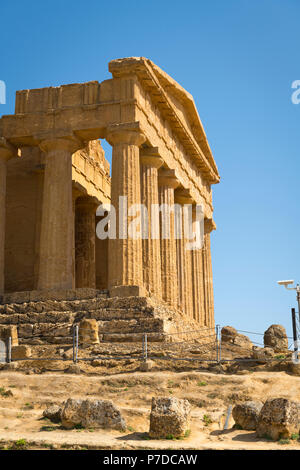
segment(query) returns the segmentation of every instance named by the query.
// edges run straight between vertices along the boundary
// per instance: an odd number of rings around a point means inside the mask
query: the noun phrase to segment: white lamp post
[[[298,283],[296,286],[297,287],[289,287],[290,284],[291,286],[294,282],[294,280],[285,280],[281,281],[278,281],[278,282],[279,285],[283,285],[286,289],[291,290],[296,290],[297,295],[298,309],[298,313],[300,319],[300,287]]]

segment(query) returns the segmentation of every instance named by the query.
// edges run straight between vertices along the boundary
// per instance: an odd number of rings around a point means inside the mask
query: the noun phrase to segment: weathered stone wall
[[[6,292],[33,290],[36,286],[37,276],[37,262],[39,245],[41,209],[43,178],[42,167],[43,161],[42,152],[36,147],[24,147],[22,150],[22,157],[17,157],[12,159],[8,162],[7,179],[6,214],[5,261],[5,288]]]

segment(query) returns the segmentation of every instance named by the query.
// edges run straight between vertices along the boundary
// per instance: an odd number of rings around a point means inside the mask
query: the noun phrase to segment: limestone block
[[[70,398],[66,401],[62,411],[61,419],[63,427],[70,429],[77,425],[81,425],[85,428],[95,428],[116,429],[122,431],[126,429],[125,421],[121,414],[120,410],[110,401],[106,400],[83,400]]]
[[[169,436],[180,437],[184,436],[185,432],[190,428],[190,415],[191,407],[189,401],[176,398],[167,397],[153,398],[152,399],[152,405],[150,417],[150,425],[149,436],[153,438],[165,438]]]
[[[52,405],[45,409],[43,413],[43,417],[47,418],[54,423],[58,423],[61,421],[61,417],[62,409],[60,406],[56,405]]]
[[[256,428],[259,414],[263,406],[263,403],[259,401],[247,401],[240,404],[235,405],[232,411],[232,414],[235,422],[241,429],[248,430],[255,430]]]
[[[79,325],[79,340],[80,344],[98,344],[99,342],[98,328],[98,324],[96,320],[94,319],[82,319]]]
[[[151,360],[146,360],[141,363],[140,366],[139,370],[143,372],[147,372],[153,369],[154,365],[155,367],[155,362]]]
[[[294,433],[298,434],[300,427],[300,403],[284,398],[270,398],[264,404],[259,415],[256,429],[258,437],[263,437],[268,436],[275,440],[283,438],[289,438]]]
[[[253,347],[252,354],[252,358],[257,360],[257,362],[264,364],[274,356],[274,351],[273,349],[269,347],[261,348],[257,347]]]
[[[146,291],[144,287],[142,286],[133,286],[129,285],[127,286],[117,286],[110,288],[110,296],[113,297],[138,297],[138,296],[142,297],[146,295]]]
[[[14,346],[18,346],[18,334],[17,327],[14,325],[4,325],[6,326],[0,325],[0,339],[4,340],[8,340],[9,337],[11,337],[11,345]]]
[[[228,343],[242,347],[252,349],[253,345],[249,338],[245,335],[239,334],[235,328],[230,326],[226,326],[222,328],[221,333],[221,339],[222,343]]]
[[[285,328],[281,325],[274,325],[276,324],[272,325],[265,331],[264,336],[264,344],[266,347],[270,347],[274,349],[276,352],[284,351],[289,348],[288,347],[288,340]]]
[[[12,360],[20,360],[25,359],[31,357],[31,348],[28,346],[24,345],[20,345],[18,346],[13,346],[12,349],[11,354]]]

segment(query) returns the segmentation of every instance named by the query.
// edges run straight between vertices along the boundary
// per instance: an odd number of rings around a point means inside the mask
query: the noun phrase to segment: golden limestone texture
[[[113,77],[107,80],[20,91],[16,93],[15,114],[0,117],[0,304],[94,299],[103,290],[108,298],[149,298],[190,324],[214,328],[214,317],[211,248],[211,233],[214,228],[211,186],[219,182],[219,174],[192,96],[154,63],[143,57],[112,60],[108,67]],[[194,250],[187,249],[190,239],[184,216],[187,204],[191,207],[193,232],[200,231],[200,224],[196,217],[196,207],[201,206],[203,213],[203,243]],[[112,170],[106,159],[100,142],[105,139],[112,147]],[[97,228],[108,221],[105,236]]]

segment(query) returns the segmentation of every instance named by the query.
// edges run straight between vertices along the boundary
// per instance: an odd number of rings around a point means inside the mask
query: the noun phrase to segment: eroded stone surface
[[[241,429],[248,430],[255,430],[257,425],[258,417],[263,406],[263,403],[259,401],[247,401],[240,404],[235,405],[232,411],[232,414],[236,425],[238,425]]]
[[[270,347],[274,349],[275,351],[279,352],[284,351],[288,349],[288,340],[285,328],[281,325],[274,325],[276,324],[272,325],[265,331],[264,336],[264,343],[265,347]]]
[[[150,418],[150,425],[149,436],[155,438],[164,438],[172,436],[175,437],[183,437],[190,428],[190,414],[191,408],[190,403],[186,400],[170,397],[166,397],[154,398],[153,396]]]
[[[62,410],[61,419],[63,427],[70,429],[78,425],[80,425],[85,428],[98,428],[117,429],[122,431],[126,429],[126,423],[119,410],[110,400],[82,400],[69,398],[66,402]]]
[[[265,403],[259,415],[257,423],[257,435],[260,437],[270,437],[275,440],[282,438],[289,438],[294,433],[298,434],[300,427],[300,403],[298,402],[283,398],[270,398]]]

